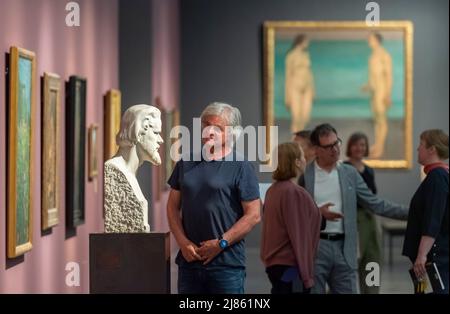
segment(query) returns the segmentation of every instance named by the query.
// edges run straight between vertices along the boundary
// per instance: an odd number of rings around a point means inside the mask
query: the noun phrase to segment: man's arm
[[[396,204],[382,199],[372,193],[360,175],[356,173],[355,177],[356,179],[356,189],[357,199],[360,204],[365,208],[373,212],[378,215],[401,220],[407,220],[408,216],[409,209],[405,206]]]
[[[230,229],[223,234],[223,238],[232,244],[237,242],[246,236],[261,219],[260,213],[261,203],[259,198],[252,201],[242,201],[241,203],[243,208],[244,214]]]
[[[167,215],[169,227],[177,242],[180,248],[184,258],[189,262],[202,259],[198,253],[197,254],[198,247],[188,239],[184,231],[180,214],[181,204],[181,192],[172,188],[170,191],[169,197],[167,205]]]
[[[222,235],[223,239],[227,240],[230,246],[235,243],[244,238],[261,219],[260,214],[261,203],[259,198],[251,201],[243,201],[241,202],[243,209],[244,215],[227,231]],[[204,261],[205,260],[204,264],[209,263],[213,258],[219,254],[222,250],[219,245],[219,239],[210,239],[212,240],[205,241],[201,243],[201,247],[197,251]]]

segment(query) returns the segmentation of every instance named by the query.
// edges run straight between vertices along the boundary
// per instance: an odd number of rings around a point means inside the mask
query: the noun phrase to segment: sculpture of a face
[[[140,129],[138,136],[137,143],[137,149],[139,157],[144,161],[148,161],[155,165],[161,165],[161,159],[158,150],[163,141],[161,137],[161,120],[159,115],[156,117],[152,115],[146,115],[143,120]]]
[[[161,113],[158,108],[144,104],[138,104],[127,109],[122,117],[120,130],[116,137],[117,145],[121,148],[128,149],[134,146],[136,147],[136,151],[140,164],[146,160],[155,165],[161,165],[161,159],[158,150],[163,141],[160,134],[162,125],[161,120]]]

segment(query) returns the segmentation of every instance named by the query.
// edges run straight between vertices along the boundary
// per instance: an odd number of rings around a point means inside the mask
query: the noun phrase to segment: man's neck
[[[322,162],[318,159],[316,159],[316,162],[319,167],[324,170],[328,172],[330,172],[336,167],[336,163],[328,164],[320,163]]]
[[[232,150],[232,148],[230,147],[224,146],[226,147],[222,147],[219,151],[213,151],[211,155],[211,160],[218,160],[222,159],[229,154]]]

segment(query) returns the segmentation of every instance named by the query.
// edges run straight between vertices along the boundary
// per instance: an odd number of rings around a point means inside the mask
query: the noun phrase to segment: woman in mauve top
[[[278,163],[277,168],[273,175],[275,181],[268,190],[265,197],[263,213],[263,225],[261,249],[261,258],[272,286],[271,292],[275,294],[284,293],[309,293],[310,288],[314,285],[314,265],[319,239],[321,220],[320,210],[306,190],[296,184],[298,176],[303,173],[306,164],[303,152],[297,143],[285,143],[278,146]]]

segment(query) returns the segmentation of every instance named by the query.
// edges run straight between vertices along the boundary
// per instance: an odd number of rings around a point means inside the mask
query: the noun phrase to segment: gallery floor
[[[403,256],[401,256],[401,250],[403,242],[403,237],[398,237],[393,239],[393,262],[392,266],[389,266],[387,255],[388,249],[387,240],[384,249],[385,256],[383,265],[381,269],[381,281],[380,292],[386,294],[408,294],[412,293],[412,289],[409,275],[407,270],[410,268],[410,262]],[[259,257],[259,248],[249,247],[247,249],[247,274],[245,291],[248,293],[262,294],[270,292],[270,285]],[[173,262],[175,252],[172,256],[172,272],[171,276],[172,286],[172,293],[177,293],[176,282],[177,284],[177,267]]]

